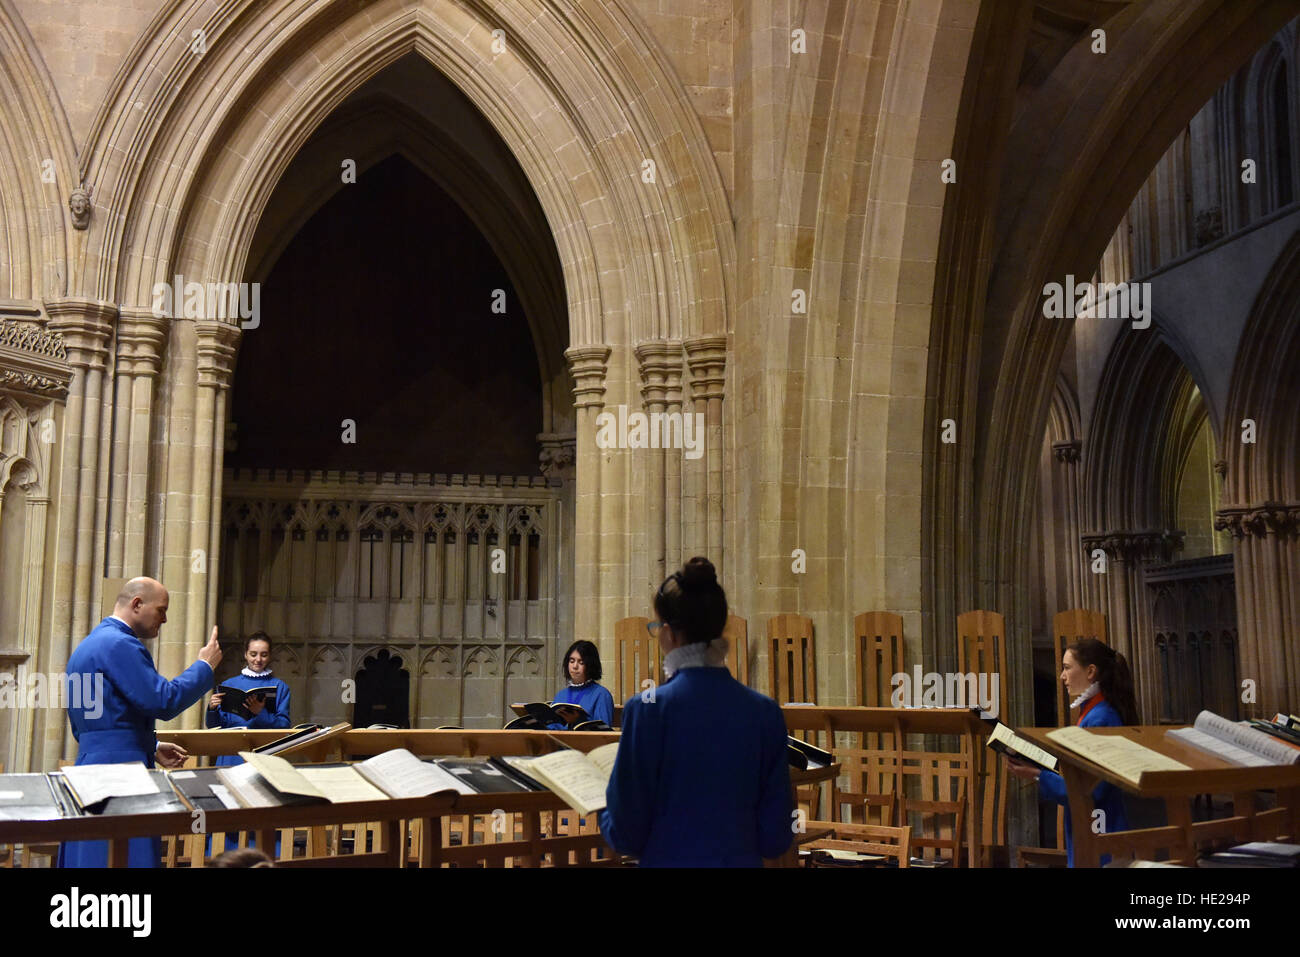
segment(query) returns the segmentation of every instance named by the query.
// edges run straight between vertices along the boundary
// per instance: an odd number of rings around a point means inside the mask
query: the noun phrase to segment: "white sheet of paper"
[[[84,806],[92,805],[107,798],[155,794],[159,791],[143,762],[126,764],[106,764],[70,766],[63,769],[63,773]]]

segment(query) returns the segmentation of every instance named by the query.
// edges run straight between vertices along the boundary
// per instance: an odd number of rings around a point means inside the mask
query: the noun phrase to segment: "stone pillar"
[[[1053,459],[1062,466],[1058,471],[1064,507],[1065,539],[1071,545],[1066,551],[1066,608],[1080,608],[1084,604],[1086,567],[1079,547],[1081,526],[1079,465],[1081,444],[1078,438],[1052,444]],[[1047,619],[1050,626],[1051,615],[1064,607],[1049,611]]]
[[[645,471],[647,513],[646,520],[649,542],[647,572],[651,585],[656,586],[680,563],[681,449],[660,448],[670,431],[659,427],[661,418],[665,413],[680,412],[681,394],[681,343],[667,340],[652,340],[638,344],[634,351],[638,362],[644,411],[650,418],[650,448],[645,451],[647,465]]]
[[[1252,506],[1228,506],[1216,513],[1215,530],[1231,532],[1234,547],[1238,626],[1238,666],[1240,679],[1253,679],[1256,685],[1256,701],[1241,703],[1243,717],[1270,717],[1277,711],[1293,712],[1300,709],[1300,560],[1300,502],[1267,502]]]
[[[601,640],[599,577],[600,565],[600,529],[599,524],[602,470],[600,452],[595,443],[597,417],[603,409],[610,350],[609,346],[575,346],[565,351],[574,383],[576,452],[575,532],[574,543],[574,639],[586,639],[597,643],[604,659],[613,648],[604,646]]]
[[[65,409],[57,499],[49,671],[61,671],[73,649],[99,618],[94,596],[98,589],[103,555],[95,555],[96,530],[103,527],[104,503],[99,496],[100,474],[107,464],[101,461],[101,435],[109,340],[117,311],[113,304],[85,299],[64,299],[47,302],[48,330],[61,337],[73,373]],[[54,768],[61,757],[75,755],[76,746],[62,713],[49,712],[36,732],[42,741],[39,767]]]
[[[717,568],[719,578],[724,580],[723,523],[723,401],[724,400],[727,336],[705,336],[686,339],[683,343],[691,376],[691,411],[703,414],[705,424],[704,455],[688,466],[697,477],[694,485],[699,491],[695,502],[696,548],[691,549],[692,554],[702,554],[709,558]]]
[[[560,512],[548,518],[548,526],[558,538],[556,553],[557,566],[553,571],[556,577],[551,591],[556,597],[557,604],[555,618],[551,625],[551,633],[561,636],[574,634],[573,578],[575,566],[575,550],[571,524],[566,517],[575,513],[576,467],[576,434],[542,433],[537,436],[541,448],[539,458],[540,471],[548,480],[561,486]],[[564,650],[548,646],[544,658],[548,684],[559,671],[558,655]]]
[[[110,482],[110,511],[107,544],[107,573],[109,577],[134,577],[145,574],[148,509],[149,460],[154,398],[154,382],[158,375],[170,320],[142,309],[125,307],[121,310],[117,336],[114,413],[112,435],[113,472]]]

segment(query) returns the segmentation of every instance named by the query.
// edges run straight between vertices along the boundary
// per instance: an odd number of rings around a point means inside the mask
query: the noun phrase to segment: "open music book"
[[[585,815],[605,807],[605,793],[617,754],[618,741],[594,749],[588,755],[570,748],[533,758],[506,758],[509,764],[544,785],[561,798],[571,807]]]
[[[219,685],[215,692],[223,696],[219,706],[220,710],[233,714],[245,719],[251,719],[254,715],[246,706],[247,697],[254,696],[261,700],[265,709],[269,709],[273,712],[275,708],[278,689],[275,685],[264,686],[247,689],[242,689],[226,685]]]
[[[1001,754],[1037,765],[1046,770],[1057,772],[1058,762],[1055,757],[1017,734],[1008,727],[995,721],[995,726],[986,743],[991,748]]]
[[[1240,724],[1203,709],[1198,715],[1192,728],[1167,730],[1166,735],[1236,765],[1252,766],[1292,765],[1300,762],[1300,750],[1246,724]]]
[[[536,727],[545,728],[554,723],[559,723],[571,727],[592,720],[590,714],[580,706],[572,703],[555,701],[548,703],[538,702],[510,704],[513,712],[521,718],[532,718],[536,723]]]
[[[351,729],[350,723],[343,722],[332,726],[313,725],[295,729],[283,737],[254,749],[257,754],[283,755],[296,752],[314,743],[339,735]]]
[[[218,770],[218,776],[234,798],[244,807],[262,807],[321,802],[340,803],[419,797],[455,789],[454,784],[438,773],[435,766],[422,761],[404,749],[395,749],[356,764],[332,764],[294,766],[281,757],[240,751],[247,764]]]
[[[1123,736],[1094,734],[1088,729],[1072,726],[1048,732],[1047,737],[1136,785],[1140,784],[1141,775],[1146,771],[1191,770],[1186,765]]]
[[[83,809],[96,805],[110,798],[149,795],[157,792],[157,787],[143,762],[116,764],[96,764],[64,767],[62,775],[79,806]]]

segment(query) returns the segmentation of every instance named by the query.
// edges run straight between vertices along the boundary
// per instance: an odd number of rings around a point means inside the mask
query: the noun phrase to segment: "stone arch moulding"
[[[33,299],[59,298],[67,292],[71,238],[71,218],[67,205],[69,194],[81,182],[75,146],[61,102],[38,49],[12,0],[0,0],[0,160],[12,189],[0,191],[0,298]],[[44,181],[53,173],[53,182]]]
[[[179,274],[202,283],[243,280],[250,246],[267,201],[297,151],[341,102],[384,68],[413,52],[431,62],[475,105],[513,153],[546,215],[564,274],[570,351],[618,345],[619,372],[629,361],[629,344],[650,338],[726,335],[735,252],[726,195],[699,119],[655,44],[619,4],[566,0],[525,0],[510,4],[336,0],[213,5],[205,0],[176,0],[164,5],[127,57],[89,131],[86,166],[97,204],[75,287],[134,311],[150,309],[154,284]],[[215,601],[216,576],[191,571],[191,555],[220,555],[212,517],[220,500],[225,398],[240,332],[232,323],[213,320],[171,321],[159,388],[159,434],[194,434],[181,441],[156,442],[152,489],[170,494],[143,522],[151,539],[149,563],[168,581],[178,633],[198,633]],[[577,471],[577,500],[632,494],[625,476],[591,465]],[[575,590],[595,591],[596,537],[578,535]],[[594,429],[578,428],[578,461],[595,463]],[[178,647],[161,649],[160,667],[181,666]],[[204,30],[206,50],[200,57],[182,40]],[[508,48],[496,55],[491,47],[493,29],[504,29]],[[642,162],[656,161],[656,183],[642,183]]]

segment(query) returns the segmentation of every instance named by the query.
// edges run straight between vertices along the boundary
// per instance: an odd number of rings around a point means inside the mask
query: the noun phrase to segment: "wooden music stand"
[[[747,636],[747,620],[735,615],[728,615],[722,636],[728,641],[726,664],[735,678],[743,684],[749,685],[749,666]]]

